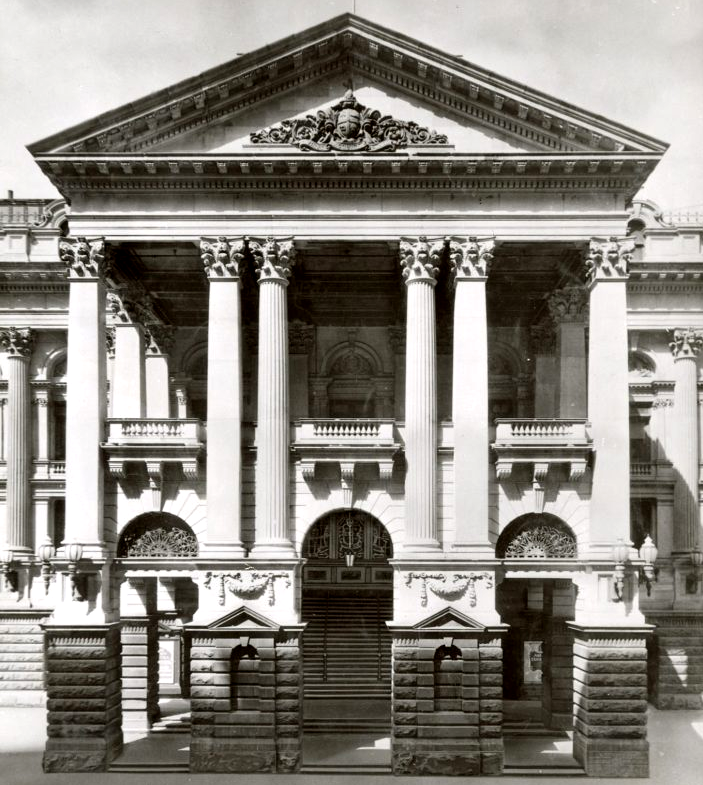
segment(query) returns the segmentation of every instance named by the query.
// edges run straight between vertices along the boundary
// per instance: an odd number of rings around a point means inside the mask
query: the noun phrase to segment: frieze
[[[279,124],[250,134],[251,143],[256,144],[282,145],[287,143],[305,151],[330,152],[392,152],[412,144],[421,145],[447,144],[447,137],[412,122],[398,120],[388,115],[382,116],[380,111],[368,108],[358,102],[350,88],[341,101],[330,108],[302,118],[286,120]]]
[[[261,572],[249,569],[232,573],[206,572],[203,585],[211,590],[213,583],[217,586],[218,594],[218,604],[225,605],[226,590],[238,597],[248,599],[257,599],[265,594],[270,607],[276,603],[274,586],[276,579],[285,579],[286,589],[291,586],[290,574],[283,572]]]

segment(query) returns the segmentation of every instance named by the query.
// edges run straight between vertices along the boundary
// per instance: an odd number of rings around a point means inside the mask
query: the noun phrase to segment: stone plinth
[[[91,772],[106,771],[110,762],[121,753],[123,741],[122,728],[120,662],[120,636],[119,623],[99,626],[70,627],[45,625],[45,649],[47,676],[48,737],[43,759],[44,772]]]
[[[652,643],[652,656],[650,660],[650,669],[651,697],[655,706],[660,709],[680,709],[691,710],[703,708],[703,619],[693,614],[667,612],[660,613],[647,613],[647,621],[656,624],[656,629]]]
[[[502,729],[502,631],[490,631],[485,628],[456,630],[445,627],[443,633],[438,629],[427,630],[391,628],[394,634],[392,657],[393,676],[392,733],[392,767],[394,775],[447,776],[472,776],[502,774],[504,755]],[[449,609],[434,617],[453,612]]]
[[[584,768],[589,777],[649,777],[649,744],[647,740],[647,660],[646,637],[650,630],[614,628],[610,630],[590,629],[569,623],[575,634],[574,649],[574,727],[573,756]]]
[[[243,608],[234,613],[245,618],[244,626],[234,628],[230,616],[223,622],[233,626],[185,628],[189,642],[191,679],[190,686],[192,735],[190,747],[190,771],[195,772],[226,772],[289,773],[299,770],[301,759],[302,722],[302,681],[300,639],[303,626],[284,630],[257,614]],[[265,626],[248,626],[245,621],[262,620]]]
[[[148,730],[159,717],[158,690],[158,628],[156,619],[142,618],[123,619],[121,629],[122,657],[122,694],[123,726],[125,731],[139,731]]]

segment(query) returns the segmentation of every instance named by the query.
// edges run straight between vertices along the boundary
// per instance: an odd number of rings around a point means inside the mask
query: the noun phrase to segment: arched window
[[[570,528],[560,519],[552,514],[527,514],[512,521],[501,534],[496,547],[496,557],[503,558],[539,559],[544,558],[574,558],[578,555],[576,539]]]
[[[196,536],[187,524],[176,516],[168,513],[158,513],[154,512],[140,515],[127,525],[120,536],[117,551],[117,557],[148,558],[173,558],[194,557],[198,556],[198,544]]]

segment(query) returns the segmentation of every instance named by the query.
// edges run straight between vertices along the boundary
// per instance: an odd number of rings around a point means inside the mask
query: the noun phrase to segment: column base
[[[594,777],[649,778],[649,742],[643,739],[599,739],[589,738],[575,730],[573,741],[573,757],[582,765],[588,776]]]
[[[293,545],[289,540],[275,540],[271,541],[256,543],[249,554],[249,558],[272,559],[284,559],[297,558],[297,554]]]
[[[121,754],[123,745],[122,731],[114,732],[102,739],[48,739],[42,761],[43,771],[47,773],[70,772],[107,772],[108,764]]]
[[[240,559],[246,557],[247,551],[241,542],[207,541],[200,546],[200,555],[204,557],[210,556],[221,559]]]
[[[433,538],[428,538],[404,542],[402,549],[402,556],[413,555],[411,556],[426,554],[435,556],[442,551],[439,541]]]

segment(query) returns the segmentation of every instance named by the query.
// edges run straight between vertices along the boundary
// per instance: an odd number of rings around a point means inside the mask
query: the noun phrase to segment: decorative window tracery
[[[198,544],[196,536],[186,524],[175,516],[162,513],[142,515],[127,526],[120,538],[117,553],[118,557],[143,558],[179,558],[198,557]]]
[[[353,553],[359,560],[381,562],[393,557],[392,540],[384,526],[367,513],[357,510],[348,511],[333,513],[316,522],[310,530],[305,540],[304,551],[306,558],[313,560],[343,560],[346,554]]]
[[[549,558],[575,558],[577,554],[577,546],[575,536],[567,526],[555,516],[530,514],[512,523],[503,533],[499,539],[497,549],[498,558],[534,559]]]

